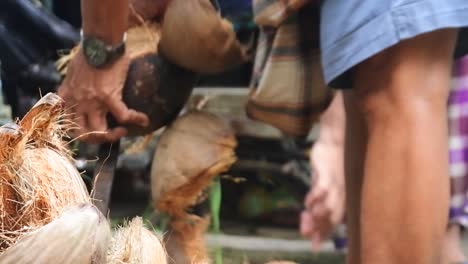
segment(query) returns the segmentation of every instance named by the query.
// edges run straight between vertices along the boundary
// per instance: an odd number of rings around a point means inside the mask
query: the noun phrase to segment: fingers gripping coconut
[[[162,135],[155,153],[151,175],[152,179],[152,197],[157,209],[168,214],[171,218],[170,225],[171,231],[167,233],[166,242],[169,255],[174,259],[176,264],[195,263],[204,263],[208,262],[203,240],[203,234],[208,224],[206,219],[187,213],[187,209],[196,204],[202,199],[204,190],[208,187],[214,177],[227,170],[236,161],[234,149],[237,145],[232,128],[223,120],[212,114],[195,111],[182,116],[169,126]]]

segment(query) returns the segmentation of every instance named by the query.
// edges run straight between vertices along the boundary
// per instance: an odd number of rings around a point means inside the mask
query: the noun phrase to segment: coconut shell
[[[54,263],[67,264],[79,264],[106,263],[106,253],[110,232],[109,226],[105,217],[93,206],[88,204],[70,208],[53,221],[37,230],[28,234],[23,236],[15,245],[9,248],[0,255],[0,263],[5,264],[50,264]]]
[[[195,111],[181,116],[164,131],[157,146],[153,161],[151,175],[152,197],[157,209],[173,215],[182,215],[186,208],[196,203],[203,190],[210,184],[212,179],[228,169],[236,161],[234,150],[237,144],[233,130],[224,120],[210,113]]]
[[[161,56],[154,54],[149,54],[132,61],[123,92],[123,99],[129,108],[142,112],[148,115],[151,124],[146,128],[142,128],[138,126],[127,126],[129,136],[136,136],[150,133],[168,124],[177,117],[189,98],[196,81],[196,75],[188,71],[169,62]]]
[[[109,249],[107,259],[109,264],[167,264],[167,255],[160,239],[155,234],[144,227],[142,219],[140,217],[136,217],[126,226],[119,229],[114,233]]]
[[[136,136],[150,133],[166,125],[176,118],[188,100],[197,79],[195,74],[176,65],[171,63],[163,57],[158,54],[158,44],[160,40],[160,27],[155,23],[132,28],[128,31],[127,50],[130,57],[132,59],[123,91],[123,100],[127,105],[130,108],[147,114],[150,120],[150,124],[147,128],[142,128],[138,126],[127,126],[129,136]]]
[[[162,32],[160,44],[160,52],[172,62],[183,67],[198,73],[218,73],[245,62],[247,58],[245,50],[237,39],[231,23],[221,17],[212,4],[210,0],[171,0],[166,9],[162,26]]]

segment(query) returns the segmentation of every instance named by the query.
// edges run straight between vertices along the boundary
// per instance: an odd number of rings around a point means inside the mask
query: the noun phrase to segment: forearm
[[[127,28],[128,18],[128,0],[82,0],[81,5],[83,24],[83,31],[85,35],[91,35],[99,38],[109,44],[113,45],[121,42],[124,34]]]
[[[330,105],[327,109],[323,114],[320,120],[320,132],[319,141],[324,143],[337,145],[342,146],[344,145],[345,133],[345,128],[346,120],[344,107],[343,96],[341,91],[337,92]]]

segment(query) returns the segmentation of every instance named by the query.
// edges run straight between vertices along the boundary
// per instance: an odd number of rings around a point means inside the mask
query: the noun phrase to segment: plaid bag
[[[332,98],[332,91],[326,87],[323,77],[320,60],[319,45],[319,7],[314,4],[304,5],[293,14],[293,8],[297,8],[299,3],[305,4],[306,1],[282,1],[260,0],[254,2],[254,9],[255,19],[261,29],[257,48],[250,94],[246,109],[247,114],[250,118],[268,123],[276,127],[286,134],[293,136],[306,136],[314,123],[318,120],[319,116],[328,106]],[[279,23],[279,26],[272,26]]]

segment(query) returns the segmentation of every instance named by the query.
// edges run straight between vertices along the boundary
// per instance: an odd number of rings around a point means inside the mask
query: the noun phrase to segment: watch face
[[[105,64],[107,60],[107,54],[105,44],[99,40],[91,38],[89,38],[83,41],[83,48],[84,54],[88,62],[89,63],[94,66],[97,67],[101,66]]]

